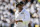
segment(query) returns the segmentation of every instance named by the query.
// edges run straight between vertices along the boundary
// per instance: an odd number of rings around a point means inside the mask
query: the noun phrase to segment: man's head
[[[16,6],[16,7],[20,8],[24,8],[23,7],[24,4],[22,3],[18,3]]]

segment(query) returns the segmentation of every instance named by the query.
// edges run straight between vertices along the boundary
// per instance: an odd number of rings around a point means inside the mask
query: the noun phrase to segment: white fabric
[[[15,13],[15,20],[23,20],[23,24],[22,22],[19,22],[15,25],[18,25],[15,27],[20,27],[18,26],[23,27],[26,27],[24,26],[28,27],[28,24],[30,20],[30,14],[24,9],[20,12],[18,12],[18,9]]]
[[[34,3],[33,5],[32,3],[30,11],[31,13],[35,13]]]
[[[35,24],[35,23],[38,24],[39,24],[38,18],[33,18],[35,19],[31,18],[31,22]]]

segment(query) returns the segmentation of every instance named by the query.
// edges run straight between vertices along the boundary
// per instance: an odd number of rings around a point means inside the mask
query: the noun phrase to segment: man
[[[28,27],[28,24],[30,20],[30,14],[24,9],[23,8],[23,3],[19,3],[16,5],[18,9],[15,13],[15,17],[16,25],[15,23],[16,27]]]

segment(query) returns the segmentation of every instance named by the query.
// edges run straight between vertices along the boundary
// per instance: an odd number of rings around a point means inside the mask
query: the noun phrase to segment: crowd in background
[[[14,9],[16,9],[16,3],[15,3],[15,0],[12,1],[12,0],[0,0],[0,27],[9,27],[12,22],[11,21],[14,21],[14,11],[15,11]],[[11,10],[14,10],[14,11]]]
[[[17,3],[20,3],[18,2],[22,3],[23,2],[24,3],[24,7],[22,8],[25,8],[30,14],[31,19],[30,22],[31,27],[33,27],[35,25],[40,25],[40,0],[17,0]]]
[[[40,25],[40,0],[0,0],[0,27],[2,26],[3,27],[3,26],[10,27],[11,22],[13,25],[15,18],[14,19],[15,15],[15,11],[17,8],[16,9],[16,4],[24,2],[22,3],[24,3],[24,7],[23,8],[27,10],[30,14],[30,18],[31,18],[29,25],[30,26],[31,24],[31,27],[34,27],[34,25]]]

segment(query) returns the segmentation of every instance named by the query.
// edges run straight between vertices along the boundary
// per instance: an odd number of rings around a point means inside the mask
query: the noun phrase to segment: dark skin
[[[24,4],[18,6],[19,10],[20,13],[23,9]]]

